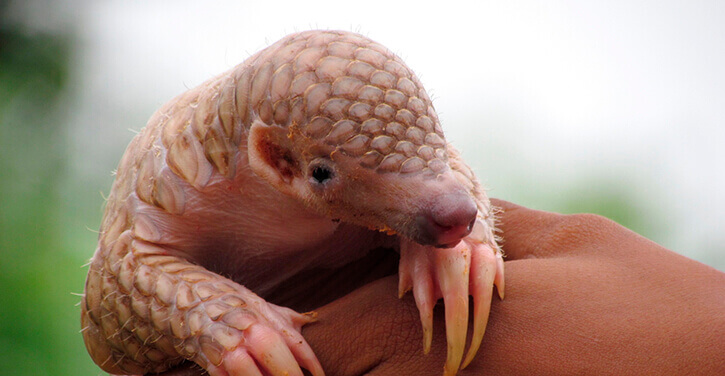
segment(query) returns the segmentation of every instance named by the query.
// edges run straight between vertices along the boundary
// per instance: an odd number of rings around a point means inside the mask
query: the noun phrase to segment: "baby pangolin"
[[[299,329],[314,318],[265,301],[265,295],[303,269],[340,267],[381,246],[399,250],[399,296],[412,289],[422,320],[424,352],[431,347],[433,306],[440,297],[444,298],[448,355],[443,374],[452,375],[469,363],[478,349],[487,323],[494,283],[503,298],[503,261],[493,233],[492,207],[470,168],[446,141],[432,103],[415,74],[393,52],[361,35],[338,31],[308,31],[287,36],[229,71],[173,99],[154,114],[146,126],[131,142],[120,162],[101,225],[98,247],[90,265],[81,312],[84,342],[93,360],[106,372],[137,374],[165,371],[188,359],[215,375],[302,375],[301,366],[317,376],[325,373]],[[462,363],[468,325],[468,295],[473,296],[473,336],[466,358]]]

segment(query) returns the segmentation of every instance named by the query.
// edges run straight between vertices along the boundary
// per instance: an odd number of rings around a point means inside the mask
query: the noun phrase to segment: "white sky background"
[[[456,144],[494,196],[544,208],[540,199],[565,194],[567,186],[585,181],[616,181],[642,201],[652,221],[665,230],[654,240],[674,250],[725,270],[725,3],[721,1],[581,1],[552,2],[518,1],[442,2],[350,1],[55,1],[49,8],[29,8],[32,13],[57,12],[38,27],[55,27],[50,18],[74,31],[80,38],[74,75],[77,94],[70,136],[79,176],[98,175],[114,168],[132,134],[126,130],[141,128],[154,110],[174,96],[231,67],[290,32],[319,28],[359,31],[398,53],[419,76],[432,96],[448,139]]]

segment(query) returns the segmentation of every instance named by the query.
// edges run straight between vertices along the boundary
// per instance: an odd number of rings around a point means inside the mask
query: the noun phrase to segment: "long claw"
[[[433,294],[433,285],[429,275],[420,275],[417,279],[418,283],[413,292],[421,320],[423,333],[423,344],[424,354],[428,354],[430,351],[432,342],[433,326],[433,312],[434,306],[437,300]]]
[[[470,257],[461,257],[460,252],[470,255],[470,251],[466,246],[444,251],[439,250],[443,257],[437,264],[438,268],[437,273],[439,282],[445,305],[446,329],[448,347],[446,363],[444,369],[444,375],[455,375],[460,367],[466,340],[468,321],[469,282],[470,264]]]
[[[433,309],[437,300],[436,291],[432,277],[433,270],[431,268],[430,249],[421,248],[418,244],[413,245],[414,249],[410,248],[413,243],[403,243],[401,247],[401,259],[399,265],[399,298],[412,288],[414,297],[419,313],[421,321],[423,333],[423,346],[424,354],[428,354],[431,348],[433,329]]]
[[[492,238],[491,234],[480,234],[480,238],[465,239],[453,248],[445,249],[423,246],[410,242],[402,242],[401,247],[401,256],[399,274],[399,295],[403,295],[412,287],[413,292],[420,316],[423,330],[424,353],[428,353],[431,347],[433,330],[433,308],[438,298],[444,298],[445,310],[446,334],[448,346],[444,375],[455,375],[459,370],[468,366],[479,350],[486,328],[491,306],[494,283],[498,288],[499,294],[503,295],[503,260],[500,253],[494,251],[495,243],[485,241]],[[474,321],[471,345],[463,362],[468,328],[469,306],[469,291],[473,298],[473,315]],[[487,230],[479,220],[479,232]]]
[[[504,276],[504,264],[502,252],[497,250],[496,255],[496,272],[494,280],[494,284],[496,285],[497,291],[500,298],[502,301],[504,298],[504,289],[505,285]]]
[[[470,347],[461,367],[462,369],[468,366],[473,359],[477,352],[483,339],[489,316],[495,276],[497,271],[497,262],[492,249],[487,246],[477,246],[471,256],[471,294],[473,297],[474,307],[473,311],[474,321],[473,319],[474,327]]]
[[[256,364],[254,360],[244,348],[240,347],[225,355],[224,365],[227,371],[222,370],[217,367],[211,366],[215,369],[209,369],[210,375],[221,374],[227,374],[230,376],[261,376],[263,375]]]
[[[254,343],[254,346],[250,346],[249,349],[253,355],[265,369],[268,373],[274,376],[304,376],[291,351],[277,332],[262,325],[253,325],[248,331],[248,343]]]
[[[407,242],[401,243],[401,258],[399,262],[399,276],[398,297],[401,298],[409,291],[413,288],[414,261],[416,259],[409,249],[411,244]]]
[[[298,332],[288,333],[288,335],[285,339],[287,344],[300,366],[306,369],[314,376],[324,376],[324,372],[320,363],[310,346]]]
[[[403,297],[406,293],[412,289],[413,285],[412,278],[410,273],[409,268],[404,265],[403,261],[401,260],[399,270],[399,276],[398,297],[399,299]]]
[[[468,320],[468,297],[463,297],[460,296],[456,297],[444,298],[445,304],[447,341],[448,345],[447,358],[444,370],[444,375],[455,375],[459,369],[463,355],[464,348],[465,344]]]

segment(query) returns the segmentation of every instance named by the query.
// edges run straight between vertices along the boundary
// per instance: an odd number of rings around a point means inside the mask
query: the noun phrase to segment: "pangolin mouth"
[[[454,247],[466,236],[472,231],[476,219],[474,211],[472,219],[469,222],[447,226],[442,225],[438,223],[432,218],[426,215],[417,215],[415,221],[418,230],[415,239],[419,243],[423,245],[431,245],[440,248],[450,248]]]
[[[460,242],[460,240],[458,240],[458,241],[446,244],[440,244],[434,246],[437,248],[452,248],[459,244]]]

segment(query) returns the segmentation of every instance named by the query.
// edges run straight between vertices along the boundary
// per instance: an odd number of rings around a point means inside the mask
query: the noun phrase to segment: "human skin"
[[[533,210],[500,200],[491,200],[494,205],[500,207],[499,222],[506,259],[506,300],[494,299],[489,322],[479,354],[459,375],[549,375],[553,374],[620,375],[725,375],[725,274],[710,267],[677,254],[603,217],[589,214],[565,215]],[[303,333],[329,375],[439,375],[446,352],[445,336],[434,335],[430,354],[424,355],[420,347],[422,332],[414,300],[409,296],[396,298],[397,278],[389,276],[368,284],[318,309],[318,322],[304,327]],[[445,325],[441,304],[435,310],[434,333],[443,333]],[[393,257],[375,261],[378,271],[396,263]],[[194,375],[198,373],[185,371],[174,375]],[[342,290],[350,286],[340,282]]]
[[[505,301],[494,299],[488,327],[478,356],[460,375],[604,374],[705,375],[725,374],[725,274],[705,265],[677,254],[603,217],[588,214],[564,215],[533,210],[498,200],[491,201],[502,210],[499,227],[503,238],[507,277]],[[421,330],[414,302],[409,296],[399,300],[395,297],[396,279],[391,276],[367,285],[319,309],[319,321],[304,328],[303,333],[330,375],[438,375],[446,352],[445,337],[434,334],[431,353],[425,356],[420,350]],[[435,312],[434,333],[444,332],[444,316],[439,304]]]

